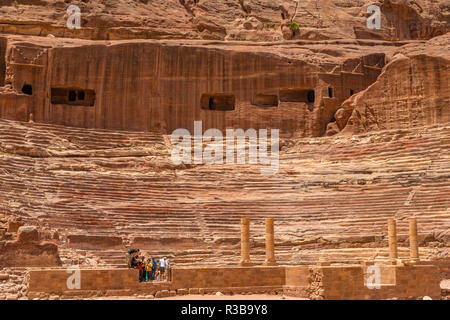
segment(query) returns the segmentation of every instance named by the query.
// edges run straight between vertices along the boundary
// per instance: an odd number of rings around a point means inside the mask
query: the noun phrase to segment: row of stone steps
[[[197,240],[201,250],[206,251],[188,258],[183,253],[190,245],[165,244],[161,250],[172,253],[175,263],[188,264],[197,261],[213,264],[216,259],[225,264],[238,261],[238,247],[233,255],[227,255],[230,245],[239,239],[239,219],[244,216],[251,217],[251,233],[260,243],[264,239],[264,217],[274,217],[277,241],[285,244],[312,238],[346,239],[363,235],[381,237],[386,235],[386,219],[396,217],[399,221],[399,233],[407,234],[407,217],[418,217],[420,230],[424,234],[438,233],[449,229],[450,185],[450,127],[422,129],[418,131],[396,131],[345,138],[338,137],[330,138],[293,140],[293,146],[280,153],[280,171],[275,176],[261,176],[259,170],[249,165],[204,165],[191,168],[150,168],[145,165],[151,160],[131,155],[126,158],[115,156],[102,159],[103,163],[85,153],[83,157],[75,157],[73,152],[94,150],[101,155],[105,150],[143,146],[152,150],[157,146],[156,161],[171,161],[162,136],[150,133],[135,133],[95,130],[36,124],[25,124],[0,119],[0,190],[5,197],[0,200],[0,209],[29,223],[56,230],[64,237],[71,234],[108,235],[120,235],[129,246],[131,237],[140,236],[158,238],[191,238]],[[67,141],[57,146],[71,156],[30,157],[19,150],[21,146],[45,150],[54,148],[54,141]],[[105,254],[93,250],[91,255],[110,265],[118,264],[123,258],[123,250],[117,249],[114,254],[105,248]],[[295,244],[280,248],[280,255],[287,264],[294,254]],[[49,170],[56,163],[65,163],[61,169]],[[317,259],[319,252],[315,250],[308,259]],[[84,249],[74,255],[78,256],[91,251]],[[136,170],[129,170],[134,165]]]

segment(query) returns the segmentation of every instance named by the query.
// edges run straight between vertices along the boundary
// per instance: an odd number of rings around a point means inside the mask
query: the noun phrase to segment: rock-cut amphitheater
[[[0,299],[24,299],[97,298],[103,296],[137,296],[145,298],[207,293],[288,295],[311,299],[448,299],[450,288],[450,5],[448,0],[247,0],[88,0],[80,1],[0,0]],[[279,129],[279,168],[275,175],[261,175],[261,164],[237,164],[173,163],[171,133],[180,127],[194,132],[194,121],[202,121],[202,129]],[[171,264],[171,281],[139,284],[137,270],[126,268],[125,252],[130,248],[139,248],[146,256],[167,257]],[[381,287],[371,290],[365,285],[369,265],[381,268]],[[81,288],[66,287],[67,268],[75,266],[81,269]],[[381,29],[367,28],[368,6],[380,7]],[[68,29],[69,5],[80,7],[80,28]],[[270,233],[270,222],[273,217],[274,233]]]

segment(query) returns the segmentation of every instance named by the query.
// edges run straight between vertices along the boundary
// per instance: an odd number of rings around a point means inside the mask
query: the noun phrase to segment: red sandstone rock
[[[31,226],[20,226],[18,230],[18,241],[23,242],[29,242],[38,241],[39,239],[39,233],[37,227]]]
[[[137,246],[155,256],[168,256],[175,264],[188,265],[199,261],[203,264],[235,265],[239,254],[238,220],[243,214],[252,218],[252,259],[261,264],[264,254],[263,217],[276,216],[276,256],[284,263],[321,264],[386,259],[385,219],[415,217],[419,218],[421,255],[436,262],[448,259],[450,114],[449,5],[446,0],[424,1],[389,0],[376,2],[382,9],[382,30],[372,31],[365,28],[367,1],[303,1],[296,7],[292,1],[177,0],[138,2],[132,7],[125,2],[109,1],[80,3],[83,29],[70,31],[65,27],[66,13],[52,1],[43,0],[26,6],[0,6],[0,126],[0,223],[9,229],[0,228],[0,266],[50,266],[75,264],[124,266],[124,245]],[[170,160],[169,132],[180,127],[193,129],[193,121],[201,119],[207,128],[280,128],[282,136],[279,174],[263,178],[253,166],[176,166]],[[234,94],[234,111],[207,110],[201,97],[226,92]],[[24,274],[6,273],[8,298],[25,296]],[[320,274],[312,270],[308,298],[324,298]],[[399,225],[399,255],[407,257],[406,226]],[[44,226],[43,237],[53,242],[40,242],[34,225]],[[190,289],[184,293],[211,293],[212,288]],[[173,291],[159,290],[156,297],[173,295]],[[63,100],[74,90],[76,102]],[[299,30],[291,29],[290,22],[299,24]],[[250,287],[239,289],[245,292],[255,290]]]
[[[189,290],[187,289],[177,289],[176,293],[178,294],[176,295],[185,295],[189,294]]]
[[[18,220],[13,219],[8,222],[8,232],[13,233],[17,232],[20,227],[23,226],[23,222],[22,222]]]
[[[189,288],[189,294],[193,295],[194,294],[199,294],[199,288]]]
[[[281,37],[281,23],[292,20],[300,25],[300,31],[294,37],[302,39],[361,38],[396,40],[400,39],[424,39],[443,34],[448,29],[450,9],[446,0],[429,1],[425,0],[407,1],[401,0],[375,1],[382,9],[382,30],[372,31],[366,28],[366,8],[375,2],[351,0],[337,2],[332,0],[300,1],[296,12],[294,1],[245,0],[242,4],[235,0],[212,0],[196,2],[189,0],[178,0],[135,2],[132,7],[126,2],[92,0],[84,3],[79,3],[82,16],[82,28],[78,30],[67,30],[66,25],[67,15],[64,7],[50,0],[43,0],[27,6],[15,6],[11,4],[1,7],[0,18],[4,21],[0,29],[3,32],[23,34],[63,36],[73,38],[98,39],[128,39],[138,37],[142,38],[175,39],[223,39],[224,37],[245,40],[250,37],[254,40],[276,39],[275,35],[267,38],[267,33],[273,33]],[[251,33],[241,33],[239,27],[232,22],[243,19],[254,19],[266,24],[264,30],[256,30]],[[215,27],[209,29],[198,28],[197,19],[202,19]]]

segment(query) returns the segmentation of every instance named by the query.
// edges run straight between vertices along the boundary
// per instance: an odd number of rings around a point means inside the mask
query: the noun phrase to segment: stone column
[[[413,218],[409,219],[409,228],[410,248],[410,258],[412,262],[416,262],[419,261],[418,243],[417,240],[417,222],[416,218]]]
[[[389,248],[389,258],[391,261],[395,261],[398,257],[397,243],[396,226],[396,221],[393,219],[389,219],[388,222],[388,228]]]
[[[243,266],[251,266],[252,264],[250,260],[250,225],[249,218],[241,218],[241,258],[240,265]]]
[[[266,231],[266,259],[264,263],[264,265],[269,266],[273,266],[277,265],[275,260],[274,241],[274,219],[272,218],[267,218],[265,219]]]

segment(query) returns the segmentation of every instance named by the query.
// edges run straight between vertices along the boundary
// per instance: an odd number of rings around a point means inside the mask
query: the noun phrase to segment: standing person
[[[135,252],[134,254],[133,252],[131,259],[131,268],[137,268],[138,264],[139,260],[138,262],[138,257]]]
[[[146,282],[148,282],[148,281],[153,279],[151,279],[152,267],[152,263],[150,258],[148,258],[146,264],[146,269],[145,267],[146,273]]]
[[[138,263],[137,268],[139,271],[139,282],[143,282],[144,270],[144,264],[142,260],[138,260]]]
[[[142,259],[143,273],[142,282],[147,282],[147,271],[145,270],[147,270],[146,266],[147,268],[147,262],[145,258],[145,256],[143,256]]]
[[[133,268],[132,263],[133,259],[137,252],[139,252],[139,249],[135,249],[131,248],[132,249],[129,249],[126,256],[128,268]]]
[[[161,276],[160,270],[160,266],[159,261],[157,261],[157,265],[156,274],[155,272],[156,281],[160,281],[160,274]]]
[[[160,269],[160,273],[161,281],[163,281],[165,276],[165,260],[163,256],[162,260],[161,258],[159,262]]]
[[[169,261],[167,258],[164,258],[165,264],[165,269],[166,277],[165,275],[166,281],[168,281],[170,280],[170,276]]]

